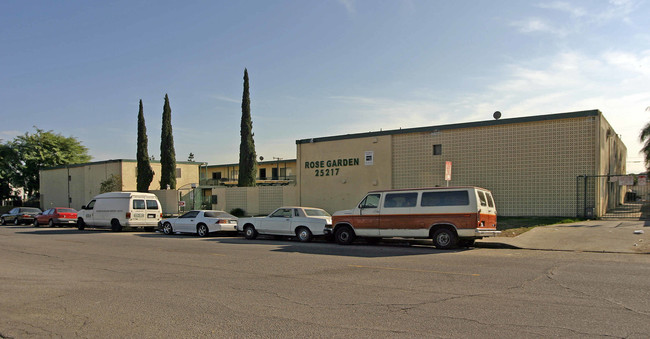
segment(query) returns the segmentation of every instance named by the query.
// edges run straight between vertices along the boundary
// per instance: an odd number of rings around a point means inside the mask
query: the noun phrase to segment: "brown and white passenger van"
[[[445,249],[460,246],[472,246],[475,239],[500,234],[496,229],[496,207],[490,191],[479,187],[447,187],[441,188],[407,189],[370,191],[354,209],[334,212],[332,223],[332,232],[337,243],[342,244],[351,244],[357,236],[373,241],[386,237],[431,238],[436,247]]]

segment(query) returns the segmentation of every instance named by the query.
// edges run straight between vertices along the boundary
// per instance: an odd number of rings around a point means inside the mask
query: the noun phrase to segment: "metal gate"
[[[576,216],[580,218],[626,219],[641,220],[650,220],[650,187],[645,175],[597,175],[593,176],[578,176],[576,183]]]

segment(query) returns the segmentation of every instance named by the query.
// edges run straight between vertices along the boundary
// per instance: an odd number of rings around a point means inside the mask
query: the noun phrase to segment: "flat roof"
[[[558,113],[542,115],[494,120],[490,120],[477,122],[461,123],[432,126],[381,131],[322,137],[296,140],[296,144],[310,143],[350,139],[378,136],[424,132],[435,132],[445,130],[478,127],[484,127],[509,124],[535,122],[553,120],[598,116],[602,113],[598,109],[564,113]]]
[[[288,163],[295,162],[298,160],[294,158],[294,159],[271,160],[262,161],[259,161],[256,163],[261,164],[269,164],[284,163]],[[209,168],[218,167],[228,167],[239,166],[239,163],[231,163],[229,164],[220,164],[210,165],[206,166]]]
[[[92,162],[80,163],[54,166],[42,168],[41,170],[50,170],[55,169],[68,168],[83,167],[89,165],[97,165],[113,163],[128,162],[130,163],[137,162],[137,160],[131,159],[111,159],[109,160],[100,161]],[[192,164],[201,165],[204,163],[199,162],[176,161],[176,164],[183,164],[187,165]],[[150,160],[150,163],[160,163],[160,160]]]

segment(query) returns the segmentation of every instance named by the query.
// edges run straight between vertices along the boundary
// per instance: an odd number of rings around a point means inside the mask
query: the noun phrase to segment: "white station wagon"
[[[255,239],[260,234],[272,235],[295,236],[302,242],[310,242],[314,236],[321,236],[326,234],[325,231],[326,227],[330,230],[332,221],[331,216],[325,211],[319,208],[303,207],[294,207],[282,207],[277,209],[266,217],[240,218],[237,224],[237,229],[244,232],[246,239]]]

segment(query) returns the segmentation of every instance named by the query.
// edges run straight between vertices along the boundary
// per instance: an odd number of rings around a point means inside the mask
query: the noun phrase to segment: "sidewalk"
[[[562,224],[536,227],[516,237],[492,237],[476,240],[476,247],[506,247],[526,249],[547,250],[622,253],[650,254],[650,222],[643,221],[597,220],[568,224]],[[635,234],[635,231],[643,231],[643,234]]]

